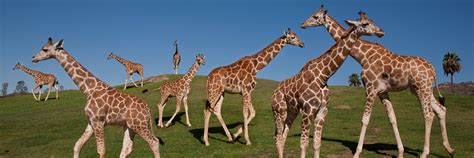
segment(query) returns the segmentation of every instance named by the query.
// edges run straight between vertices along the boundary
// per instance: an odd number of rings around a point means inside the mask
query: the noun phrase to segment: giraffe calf
[[[191,127],[191,124],[189,120],[188,110],[187,97],[190,92],[191,88],[190,83],[193,79],[198,69],[200,64],[205,64],[205,60],[203,54],[197,54],[195,62],[184,76],[174,81],[166,83],[160,87],[161,101],[157,105],[159,113],[159,118],[157,126],[160,127],[168,127],[172,122],[172,121],[180,110],[181,102],[185,103],[184,104],[186,119],[186,123],[188,127]],[[164,126],[162,120],[163,110],[170,96],[176,96],[176,110],[172,117],[168,121]]]

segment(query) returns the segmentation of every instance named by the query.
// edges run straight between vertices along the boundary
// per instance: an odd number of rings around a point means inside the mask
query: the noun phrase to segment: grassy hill
[[[87,122],[84,112],[85,98],[82,93],[76,90],[60,92],[60,100],[49,100],[45,102],[37,102],[29,95],[10,97],[0,99],[0,157],[71,157],[73,153],[73,146],[84,130]],[[211,145],[207,147],[201,141],[203,130],[203,110],[205,99],[205,77],[198,75],[192,83],[192,89],[189,99],[189,110],[192,127],[188,128],[184,126],[185,119],[182,113],[177,116],[173,125],[166,129],[154,129],[155,134],[163,140],[164,144],[160,146],[161,156],[167,157],[275,157],[275,148],[273,143],[274,125],[270,102],[271,94],[278,83],[270,80],[258,80],[257,88],[253,94],[253,101],[257,114],[249,127],[250,138],[252,142],[252,146],[244,146],[242,137],[232,144],[226,143],[226,137],[215,116],[211,116],[209,141]],[[361,118],[365,101],[364,88],[331,86],[331,100],[329,104],[329,111],[323,133],[322,156],[338,157],[350,155],[356,148],[361,126]],[[474,157],[474,109],[474,97],[452,94],[445,94],[448,109],[447,118],[448,133],[451,144],[455,149],[458,157]],[[406,91],[391,95],[407,157],[414,157],[421,154],[423,146],[424,124],[419,103],[416,98]],[[363,153],[363,157],[376,157],[396,155],[397,151],[396,144],[392,130],[382,104],[377,100],[368,129]],[[241,96],[227,94],[224,103],[222,113],[225,120],[232,133],[236,131],[243,121]],[[122,128],[114,126],[106,126],[106,157],[119,157],[123,135]],[[146,88],[151,89],[157,88],[166,81],[161,81],[156,83],[148,83],[142,88],[130,88],[124,92],[139,96],[147,101],[152,111],[153,118],[157,118],[157,110],[156,105],[159,100],[159,92],[140,93]],[[300,122],[298,117],[289,134],[286,145],[285,153],[291,157],[299,157],[299,140]],[[438,122],[436,119],[433,124],[431,144],[431,156],[449,156],[442,146]],[[151,152],[146,143],[137,136],[134,145],[134,150],[129,157],[151,157]],[[81,157],[97,157],[94,136],[83,146]],[[173,97],[164,110],[165,122],[172,115],[175,109],[175,101]],[[307,154],[311,155],[312,149],[312,140],[308,149]],[[180,75],[167,75],[171,81]]]

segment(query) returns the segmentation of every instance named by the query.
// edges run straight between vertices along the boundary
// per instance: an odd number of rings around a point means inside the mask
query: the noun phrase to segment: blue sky
[[[444,54],[449,51],[455,52],[461,57],[463,68],[461,73],[455,75],[455,82],[470,81],[474,80],[474,76],[472,72],[474,48],[473,31],[474,17],[474,1],[454,1],[408,0],[404,1],[354,0],[317,1],[299,0],[259,0],[225,1],[211,0],[198,2],[181,0],[156,2],[146,1],[127,2],[123,1],[49,1],[1,0],[0,5],[0,82],[10,82],[10,92],[18,80],[25,80],[30,90],[34,83],[31,76],[19,71],[12,71],[13,64],[20,62],[33,69],[55,74],[66,89],[77,89],[72,81],[54,59],[33,64],[30,59],[51,36],[54,40],[65,39],[64,47],[81,63],[97,77],[112,85],[122,84],[125,80],[125,68],[116,61],[106,60],[107,54],[112,51],[118,55],[144,65],[145,76],[173,73],[171,58],[174,51],[173,40],[180,40],[180,50],[182,57],[180,73],[184,73],[194,61],[194,56],[200,52],[206,55],[207,64],[198,71],[198,75],[207,75],[213,68],[229,64],[242,57],[257,52],[282,34],[287,27],[292,28],[305,44],[305,49],[287,45],[272,62],[257,75],[260,78],[283,80],[296,74],[307,61],[318,56],[334,43],[329,34],[324,28],[311,28],[304,30],[300,29],[300,24],[323,4],[330,15],[341,23],[346,19],[356,19],[358,11],[365,11],[369,17],[385,31],[385,36],[381,38],[373,37],[362,38],[383,44],[386,48],[402,55],[422,56],[434,64],[438,75],[438,83],[450,80],[443,73],[441,62]],[[349,57],[340,69],[329,81],[329,85],[347,85],[348,76],[352,73],[359,73],[362,69],[355,60]]]

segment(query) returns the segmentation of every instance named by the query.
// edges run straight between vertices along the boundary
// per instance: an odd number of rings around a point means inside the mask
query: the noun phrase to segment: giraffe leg
[[[286,102],[282,101],[278,98],[279,99],[275,99],[275,97],[273,97],[272,109],[275,122],[275,132],[274,139],[277,150],[278,156],[279,158],[283,158],[283,154],[285,142],[286,137],[284,137],[284,133],[287,128],[286,129],[285,121],[287,117],[287,107]]]
[[[434,116],[434,115],[431,103],[431,95],[433,95],[427,92],[431,92],[424,89],[420,89],[414,90],[417,88],[411,87],[412,92],[416,92],[419,101],[422,107],[422,110],[425,122],[425,138],[423,152],[420,156],[422,158],[426,158],[429,154],[431,129]]]
[[[58,90],[56,83],[54,87],[55,88],[56,94],[56,99],[59,99]]]
[[[396,139],[398,151],[398,155],[397,157],[401,158],[403,157],[404,149],[403,145],[399,132],[397,124],[396,116],[391,102],[389,96],[387,92],[380,94],[379,97],[382,102],[383,103],[393,129],[394,135]]]
[[[122,149],[120,154],[120,158],[125,158],[132,152],[133,148],[133,142],[135,134],[135,133],[132,129],[128,128],[127,127],[124,131],[124,136]]]
[[[158,110],[158,114],[159,114],[157,126],[161,128],[165,127],[164,126],[162,120],[163,115],[163,111],[165,107],[168,100],[168,95],[166,95],[162,94],[161,96],[161,100],[159,104],[157,104]]]
[[[131,127],[133,131],[135,131],[140,137],[146,141],[153,152],[155,158],[159,158],[160,157],[159,146],[159,142],[158,138],[155,137],[149,125],[147,123],[147,127],[140,126],[136,125],[134,125]]]
[[[139,87],[133,80],[133,74],[130,75],[130,80],[134,85],[135,87]]]
[[[32,89],[32,93],[36,101],[38,101],[38,99],[35,94],[35,91],[38,87],[38,85],[34,85],[36,86]]]
[[[42,88],[42,84],[41,86],[40,84],[39,89],[38,101],[41,101]]]
[[[168,127],[172,122],[172,121],[180,110],[182,99],[183,101],[183,97],[181,96],[176,96],[176,108],[175,112],[172,116],[167,122],[165,125],[165,127]]]
[[[435,113],[439,120],[440,127],[443,143],[443,145],[447,152],[453,157],[455,151],[451,146],[448,139],[446,127],[446,108],[439,103],[438,102],[432,94],[431,97],[431,105]]]
[[[226,135],[228,138],[228,142],[233,142],[233,138],[226,125],[221,115],[221,109],[224,97],[223,95],[219,96],[221,97],[217,103],[215,107],[213,112],[216,116],[224,130]]]
[[[372,110],[374,102],[374,97],[375,99],[376,94],[375,90],[368,88],[367,89],[366,94],[367,92],[366,99],[366,104],[364,112],[362,119],[362,127],[360,133],[358,144],[356,150],[356,151],[353,156],[354,158],[358,158],[361,152],[362,152],[365,134],[366,134],[366,130],[369,123]]]
[[[95,135],[96,140],[97,150],[98,153],[100,158],[105,158],[105,148],[104,131],[104,122],[99,122],[99,121],[97,122],[92,122],[93,128]]]
[[[79,155],[81,150],[83,146],[90,138],[94,131],[93,130],[92,126],[89,124],[88,124],[84,132],[80,138],[76,141],[74,148],[74,158],[79,158]]]
[[[245,140],[246,141],[246,145],[251,145],[250,139],[249,138],[248,129],[248,125],[250,122],[255,116],[255,110],[251,102],[251,96],[250,92],[246,92],[248,93],[244,93],[243,97],[244,109],[243,107],[244,123],[243,127]]]
[[[144,79],[143,71],[140,71],[141,83],[141,87],[143,87]]]
[[[204,115],[204,130],[203,139],[206,146],[209,146],[208,137],[208,132],[209,122],[211,114],[210,107],[205,107],[203,111]]]
[[[126,73],[126,78],[124,86],[124,90],[126,90],[128,82],[129,75],[130,74]]]
[[[186,119],[186,123],[188,127],[191,127],[191,124],[189,120],[188,110],[188,106],[187,97],[186,95],[183,99],[183,102],[185,110]]]
[[[48,92],[46,97],[45,100],[46,102],[48,99],[52,88],[52,84],[49,84]]]
[[[328,110],[326,106],[327,105],[322,105],[319,110],[318,112],[314,123],[315,129],[313,137],[313,156],[314,158],[318,158],[320,154],[321,141],[323,125],[325,121],[325,118],[327,114]]]
[[[303,110],[301,124],[301,135],[300,140],[301,158],[305,158],[306,154],[306,150],[309,142],[309,136],[311,121],[311,109],[307,109],[309,110]]]

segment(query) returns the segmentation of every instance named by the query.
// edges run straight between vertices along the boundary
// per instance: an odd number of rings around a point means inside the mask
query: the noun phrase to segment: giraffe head
[[[52,39],[53,38],[48,38],[48,40],[46,44],[42,46],[42,47],[38,53],[32,57],[32,61],[34,62],[38,62],[44,60],[50,59],[51,58],[55,58],[58,53],[62,51],[64,51],[63,46],[63,41],[62,39],[59,41],[53,44]]]
[[[359,12],[360,19],[358,20],[345,20],[346,23],[351,27],[350,30],[355,31],[356,34],[361,35],[375,35],[379,37],[385,36],[384,35],[384,31],[375,24],[372,20],[368,18],[364,12]]]
[[[15,65],[13,68],[13,70],[20,69],[21,65],[22,66],[19,62],[16,64]]]
[[[325,10],[323,5],[321,5],[319,10],[308,18],[301,26],[301,28],[306,29],[308,27],[315,27],[323,25],[327,20],[327,10]]]
[[[290,28],[288,28],[288,30],[284,32],[284,35],[282,37],[285,42],[285,44],[289,44],[301,47],[304,47],[304,44]]]
[[[108,60],[112,59],[114,55],[113,52],[110,52],[107,58],[107,60]]]
[[[206,61],[205,63],[205,56],[203,54],[199,54],[197,55],[196,56],[196,62],[200,65],[205,65]]]

